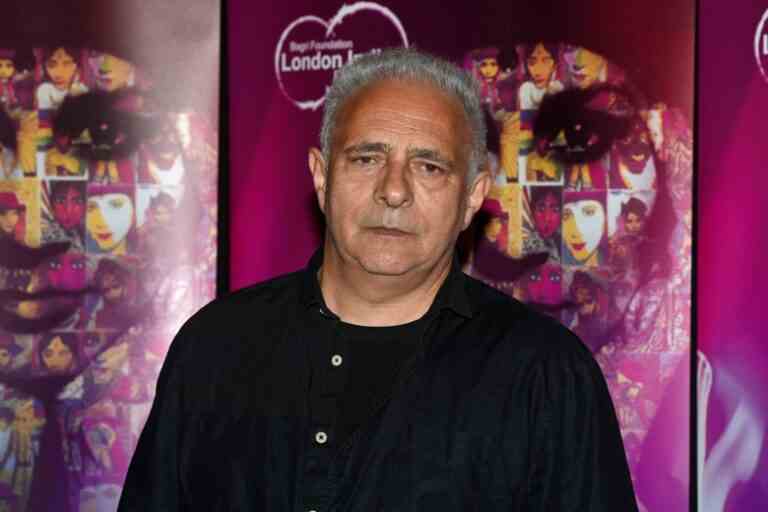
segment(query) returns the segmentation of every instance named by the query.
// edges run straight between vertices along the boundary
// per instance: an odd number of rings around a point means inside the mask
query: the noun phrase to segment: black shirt
[[[241,291],[211,303],[186,323],[173,343],[159,380],[155,402],[128,472],[120,507],[121,511],[214,510],[324,511],[475,510],[632,511],[636,508],[618,426],[602,375],[588,350],[563,326],[464,274],[455,264],[420,326],[416,350],[401,366],[379,400],[371,400],[368,410],[350,436],[338,435],[335,418],[317,418],[316,390],[313,385],[313,350],[327,332],[329,315],[317,293],[316,273],[323,256],[317,253],[307,269]]]

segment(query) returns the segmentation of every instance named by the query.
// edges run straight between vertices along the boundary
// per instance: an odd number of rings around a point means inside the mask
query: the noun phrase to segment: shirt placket
[[[329,328],[312,348],[312,380],[309,405],[310,417],[309,427],[306,432],[307,437],[303,468],[303,482],[302,489],[304,510],[319,512],[326,510],[337,492],[337,481],[329,478],[329,470],[338,445],[335,428],[337,422],[339,403],[347,378],[348,354],[347,341],[341,334],[340,319],[321,306],[320,313]]]

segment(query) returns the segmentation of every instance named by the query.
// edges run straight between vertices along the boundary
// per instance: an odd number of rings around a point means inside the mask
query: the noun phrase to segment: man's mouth
[[[110,233],[98,233],[96,236],[99,240],[108,241],[112,239],[112,234]]]
[[[576,252],[579,252],[585,249],[586,243],[575,243],[571,245],[573,246],[573,247]]]
[[[372,227],[367,229],[378,236],[397,237],[402,237],[409,236],[412,234],[405,231],[396,228],[378,227]]]

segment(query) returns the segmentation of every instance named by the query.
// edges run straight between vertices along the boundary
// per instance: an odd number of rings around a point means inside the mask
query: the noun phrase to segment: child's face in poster
[[[565,204],[563,211],[563,235],[567,248],[575,259],[580,262],[584,262],[590,258],[598,248],[605,232],[605,210],[602,203],[596,200],[589,199],[575,201]]]
[[[534,205],[534,210],[533,214],[536,228],[538,232],[543,238],[548,239],[552,237],[557,231],[561,222],[561,203],[554,190],[552,194],[547,194]]]
[[[498,75],[499,71],[499,65],[497,59],[492,57],[488,57],[480,61],[479,66],[480,74],[486,79],[492,79]]]
[[[89,197],[88,201],[86,222],[89,235],[97,244],[100,250],[107,252],[113,250],[125,240],[133,224],[134,210],[131,198],[126,193],[108,193],[101,195],[96,195]]]
[[[13,236],[14,231],[20,219],[20,215],[19,211],[14,209],[9,209],[11,210],[0,211],[0,229],[4,233],[9,236]]]
[[[57,48],[48,59],[45,64],[46,71],[52,82],[55,87],[61,90],[65,90],[69,88],[74,78],[77,69],[77,65],[75,60],[75,56],[70,55],[62,48]]]
[[[53,199],[53,211],[55,218],[60,225],[66,229],[73,229],[81,224],[85,213],[85,203],[82,190],[74,186],[66,188],[64,192],[56,195]]]
[[[15,71],[15,67],[13,61],[9,59],[0,59],[0,81],[6,81],[10,79],[14,75]]]
[[[554,56],[549,53],[543,44],[538,44],[526,61],[528,71],[536,87],[542,89],[548,86],[555,68],[555,61]]]

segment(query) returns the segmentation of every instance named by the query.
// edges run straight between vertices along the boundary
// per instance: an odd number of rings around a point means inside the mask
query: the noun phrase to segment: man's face
[[[46,70],[54,86],[61,90],[65,90],[69,88],[77,70],[77,65],[74,56],[70,55],[62,48],[58,48],[52,54],[45,63]]]
[[[597,250],[605,232],[605,210],[602,204],[595,200],[579,200],[565,204],[563,211],[563,237],[569,250],[574,258],[579,262],[586,262]]]
[[[561,206],[559,198],[555,192],[551,194],[547,194],[541,199],[535,203],[533,212],[536,229],[543,238],[548,239],[552,237],[557,231],[560,226],[561,218]]]
[[[19,221],[20,217],[19,211],[14,209],[0,211],[0,230],[7,235],[12,236],[17,225]]]
[[[9,59],[0,59],[0,81],[6,81],[10,79],[14,75],[15,71],[15,67],[13,61]]]
[[[480,61],[479,66],[480,73],[484,78],[489,80],[494,78],[498,75],[499,69],[499,65],[497,59],[493,57],[488,57]]]
[[[548,86],[555,68],[555,63],[554,56],[550,54],[548,50],[542,44],[538,44],[528,58],[526,63],[528,71],[536,87],[542,89]]]
[[[467,179],[470,133],[459,103],[430,84],[398,81],[380,81],[360,91],[346,102],[339,114],[333,140],[331,169],[327,174],[321,154],[313,149],[310,154],[310,165],[320,206],[326,215],[328,239],[326,245],[340,261],[357,266],[370,274],[392,276],[431,270],[439,263],[449,263],[457,236],[469,223],[482,202],[488,187],[487,173],[481,173],[469,189]]]
[[[53,212],[56,219],[59,224],[66,229],[72,229],[81,225],[84,218],[85,210],[85,203],[82,190],[76,187],[67,187],[63,193],[59,193],[53,197]]]

